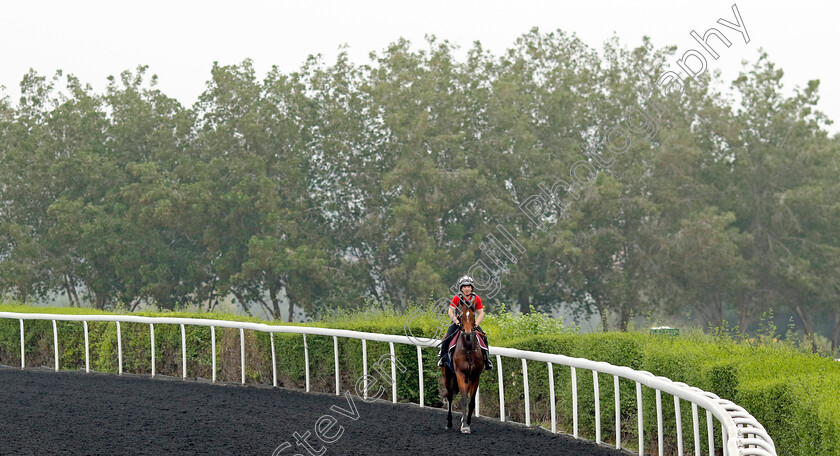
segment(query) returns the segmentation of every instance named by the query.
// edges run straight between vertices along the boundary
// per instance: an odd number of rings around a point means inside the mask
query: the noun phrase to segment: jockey
[[[448,310],[448,314],[453,323],[450,326],[442,342],[439,357],[438,366],[444,366],[444,357],[447,353],[447,349],[452,338],[457,332],[459,328],[459,324],[458,319],[455,315],[455,310],[460,300],[467,302],[475,302],[476,308],[475,329],[480,332],[486,346],[487,344],[487,339],[479,325],[484,317],[484,310],[480,297],[473,292],[474,280],[469,276],[463,276],[458,282],[458,286],[460,291],[457,295],[453,297]],[[493,366],[488,354],[486,350],[481,349],[484,357],[485,369],[492,370]]]

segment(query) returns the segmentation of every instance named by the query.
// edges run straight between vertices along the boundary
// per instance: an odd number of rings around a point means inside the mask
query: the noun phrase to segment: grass
[[[753,337],[744,337],[724,329],[706,333],[696,328],[682,331],[679,337],[655,336],[642,331],[581,333],[539,312],[516,316],[503,309],[481,322],[493,345],[585,358],[644,370],[711,391],[744,407],[762,423],[775,440],[779,454],[823,454],[840,456],[840,396],[836,393],[840,380],[840,362],[809,352],[810,345],[791,336],[779,339],[773,327]],[[440,337],[449,320],[435,309],[413,307],[406,312],[372,307],[359,312],[333,311],[302,325],[391,334],[412,334],[418,337]],[[304,367],[296,353],[304,349],[298,335],[277,335],[275,339],[280,357],[278,372],[283,385],[298,387],[303,383]],[[270,346],[267,334],[254,332],[247,337],[248,381],[270,383]],[[127,369],[142,373],[148,372],[148,325],[126,326],[123,333]],[[332,386],[332,338],[313,336],[308,339],[314,385]],[[95,370],[112,371],[116,337],[113,324],[90,325]],[[160,344],[157,354],[159,372],[178,372],[180,363],[180,334],[175,325],[164,325],[155,332]],[[503,358],[507,412],[516,421],[524,421],[521,363]],[[545,363],[528,363],[533,422],[548,422],[547,375]],[[210,376],[209,328],[187,329],[189,354],[188,370],[198,376]],[[51,325],[27,323],[27,360],[52,359]],[[399,347],[396,354],[409,369],[398,382],[400,399],[418,402],[415,349],[411,346]],[[62,342],[61,367],[78,367],[84,354],[79,352],[80,325],[70,323],[58,325]],[[219,352],[229,351],[237,356],[220,357],[220,378],[238,379],[238,331],[217,332]],[[344,382],[351,382],[361,374],[361,348],[359,340],[339,340]],[[19,335],[16,321],[0,322],[0,362],[12,365],[19,354]],[[286,325],[292,324],[233,314],[159,311],[134,313],[134,315],[213,319]],[[25,306],[10,302],[0,304],[0,311],[26,313],[89,314],[124,314],[128,313],[81,308]],[[581,405],[581,434],[586,438],[594,438],[592,411],[586,409],[593,403],[591,376],[578,375]],[[426,404],[438,404],[439,371],[435,369],[432,349],[426,348],[424,362]],[[622,418],[629,432],[635,432],[635,392],[632,382],[622,383]],[[482,377],[482,414],[498,413],[496,376]],[[571,393],[568,368],[556,367],[554,376],[559,398]],[[602,416],[611,416],[611,378],[601,378]],[[558,422],[568,431],[572,410],[562,400],[558,404]],[[387,344],[368,343],[369,361],[387,353]],[[652,398],[645,397],[645,426],[656,424]],[[655,437],[655,429],[645,429],[647,437]],[[624,435],[622,441],[632,441],[632,436]],[[612,438],[605,428],[604,440]],[[690,414],[682,422],[690,422]]]

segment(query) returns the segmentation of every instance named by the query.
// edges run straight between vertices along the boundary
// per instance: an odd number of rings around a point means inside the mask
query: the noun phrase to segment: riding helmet
[[[458,284],[458,290],[460,290],[462,286],[468,285],[473,287],[474,288],[475,288],[475,284],[473,278],[467,275],[466,275],[459,279]]]

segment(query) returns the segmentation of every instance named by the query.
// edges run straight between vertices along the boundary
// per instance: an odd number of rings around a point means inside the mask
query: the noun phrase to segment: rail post
[[[368,399],[368,372],[367,349],[367,344],[365,339],[362,339],[363,368],[363,399]]]
[[[643,415],[642,390],[642,384],[636,381],[637,410],[638,428],[639,456],[644,456],[644,438]]]
[[[619,377],[616,375],[614,375],[614,385],[615,407],[615,418],[616,440],[616,449],[621,449],[621,433],[620,410],[620,388]]]
[[[310,378],[309,359],[308,346],[307,341],[306,334],[303,334],[303,340],[305,363],[305,391],[308,392],[310,391]]]
[[[547,364],[549,380],[550,403],[551,419],[551,429],[552,433],[556,433],[556,416],[555,393],[555,389],[553,367],[553,363],[549,362]]]
[[[497,360],[497,367],[498,379],[499,391],[500,413],[500,421],[503,422],[505,421],[505,411],[504,388],[501,357],[497,354],[496,356]]]
[[[53,330],[54,347],[55,363],[55,372],[59,372],[59,353],[57,333],[57,327],[56,320],[52,320]]]
[[[573,406],[573,434],[576,439],[579,438],[579,431],[578,408],[577,379],[575,367],[571,367],[571,374]]]
[[[116,326],[118,346],[118,375],[122,375],[123,371],[122,349],[121,334],[121,326],[119,321],[116,321]]]
[[[240,350],[241,378],[241,383],[244,385],[246,381],[245,376],[245,340],[244,329],[240,327]],[[308,392],[308,387],[307,390]]]
[[[334,348],[334,359],[335,381],[336,396],[340,394],[339,389],[340,391],[339,365],[338,350],[338,341],[337,336],[333,336]]]
[[[85,345],[85,368],[87,374],[90,370],[89,353],[89,341],[88,322],[83,320],[84,331]]]
[[[185,325],[181,323],[180,327],[181,331],[182,353],[182,378],[187,378],[187,371],[186,348]]]
[[[21,369],[25,369],[25,354],[24,327],[24,323],[23,319],[19,319],[20,325],[20,336],[21,358]]]
[[[216,379],[216,343],[215,330],[215,326],[211,326],[211,340],[212,362],[212,382],[215,383]]]
[[[277,387],[277,375],[276,356],[275,352],[274,333],[270,332],[271,351],[272,361],[273,387]]]
[[[523,358],[522,360],[523,383],[524,387],[525,412],[526,426],[530,426],[530,403],[529,390],[528,375],[526,359]]]
[[[600,400],[600,394],[599,389],[600,387],[598,377],[598,371],[593,369],[593,381],[595,409],[596,433],[596,443],[602,443],[601,419]]]
[[[418,344],[416,347],[417,351],[418,369],[419,393],[419,403],[421,408],[424,407],[424,383],[423,372],[422,353],[422,349]]]
[[[154,324],[150,322],[150,328],[151,350],[151,376],[154,377],[155,375],[155,345]]]

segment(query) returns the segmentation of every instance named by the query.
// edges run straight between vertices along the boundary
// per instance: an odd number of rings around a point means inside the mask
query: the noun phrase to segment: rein
[[[467,334],[471,334],[474,338],[476,334],[485,335],[483,332],[476,329],[474,324],[472,331],[468,332],[464,330],[463,325],[460,321],[462,313],[459,308],[458,313],[459,325],[460,334],[458,335],[459,339]],[[473,306],[475,305],[475,300],[463,299],[469,303],[468,308],[475,314],[476,310]],[[469,348],[464,347],[465,354],[469,360],[475,348],[474,346],[468,349]],[[478,344],[480,349],[480,345],[477,340],[474,340],[473,345]]]

